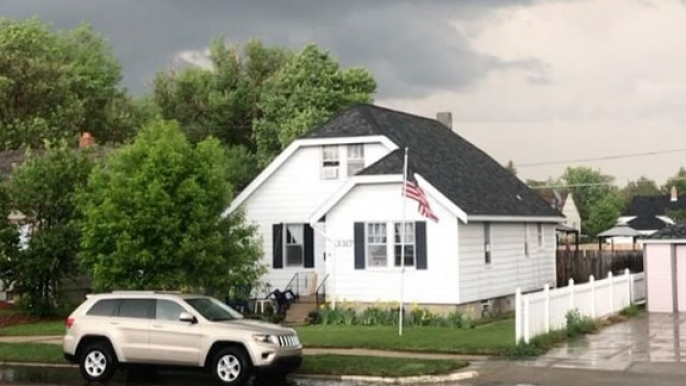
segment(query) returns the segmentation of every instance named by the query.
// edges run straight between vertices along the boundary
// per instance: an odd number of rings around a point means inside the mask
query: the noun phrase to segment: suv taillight
[[[67,328],[71,328],[75,321],[75,319],[73,318],[67,318],[65,321],[65,325]]]

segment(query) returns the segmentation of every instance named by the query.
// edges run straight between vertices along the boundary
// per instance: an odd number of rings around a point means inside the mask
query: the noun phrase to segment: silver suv
[[[224,385],[240,385],[245,383],[251,375],[261,370],[278,372],[284,374],[300,367],[302,346],[296,331],[275,324],[246,319],[238,312],[216,299],[200,295],[154,292],[131,292],[125,291],[106,294],[88,295],[86,300],[65,321],[67,329],[63,341],[63,348],[66,360],[79,364],[81,373],[86,380],[103,382],[110,378],[119,367],[134,364],[204,368],[210,372],[218,383]]]

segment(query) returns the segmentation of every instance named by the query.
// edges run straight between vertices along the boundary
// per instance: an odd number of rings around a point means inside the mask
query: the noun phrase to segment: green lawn
[[[0,328],[0,336],[42,336],[63,335],[65,331],[64,321],[44,321],[42,322],[16,325]]]
[[[0,343],[0,361],[9,362],[25,362],[48,363],[67,363],[64,359],[61,345],[33,343]]]
[[[514,319],[509,319],[488,324],[480,325],[472,329],[456,329],[444,327],[406,327],[403,331],[403,336],[398,336],[398,328],[393,326],[351,326],[329,325],[303,326],[296,328],[304,347],[344,348],[366,348],[370,349],[468,354],[500,355],[515,346],[514,327]]]
[[[406,358],[339,355],[324,354],[322,355],[309,355],[304,357],[303,363],[298,372],[304,374],[349,375],[388,376],[393,377],[423,375],[446,374],[466,366],[468,362],[458,361]]]
[[[421,375],[446,374],[466,366],[468,362],[445,360],[433,360],[409,358],[397,358],[362,356],[334,355],[325,354],[305,356],[301,367],[298,372],[304,374],[349,375],[393,376],[391,377]],[[34,343],[0,343],[0,362],[68,363],[64,360],[61,345]]]

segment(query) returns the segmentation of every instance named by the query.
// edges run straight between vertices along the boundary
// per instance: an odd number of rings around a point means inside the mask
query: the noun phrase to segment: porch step
[[[285,322],[294,324],[297,323],[302,323],[306,322],[309,318],[309,314],[317,309],[316,302],[300,302],[291,304],[287,312],[286,313]]]
[[[302,295],[298,297],[297,303],[299,303],[316,304],[317,300],[317,295],[313,294],[309,294],[311,295]]]

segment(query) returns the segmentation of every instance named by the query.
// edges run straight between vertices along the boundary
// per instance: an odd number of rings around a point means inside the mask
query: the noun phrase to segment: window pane
[[[154,305],[155,300],[149,299],[123,299],[120,306],[118,317],[143,318],[149,318],[151,309]]]
[[[368,248],[369,265],[378,267],[381,266],[387,266],[387,258],[386,245],[369,245]]]
[[[414,266],[414,245],[407,245],[403,248],[405,248],[405,254],[404,258],[405,262],[404,266]],[[401,266],[401,259],[402,245],[395,245],[395,266]]]
[[[303,236],[304,232],[304,228],[302,224],[287,224],[286,227],[286,245],[302,245],[304,238]]]
[[[119,304],[119,299],[107,299],[105,300],[101,300],[94,304],[91,308],[87,313],[87,315],[100,316],[113,316],[115,311]]]
[[[356,144],[354,145],[348,145],[347,149],[348,159],[351,160],[363,160],[364,158],[364,145],[360,144]]]
[[[303,245],[287,245],[286,250],[286,266],[302,266],[304,258],[303,257]]]
[[[334,161],[337,163],[339,159],[338,148],[338,146],[324,146],[323,149],[323,158],[324,162],[330,161]]]
[[[156,320],[178,321],[181,313],[187,311],[182,307],[173,301],[165,300],[157,300],[156,311]]]

